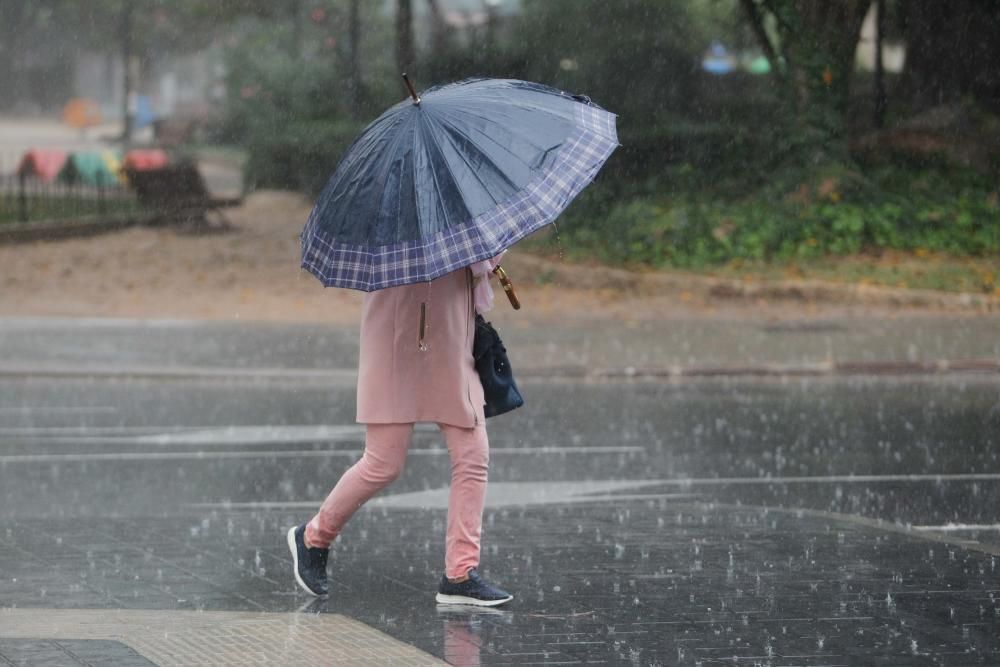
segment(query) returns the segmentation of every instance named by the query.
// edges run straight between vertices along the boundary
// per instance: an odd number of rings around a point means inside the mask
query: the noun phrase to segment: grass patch
[[[773,173],[771,182],[755,188],[742,187],[736,179],[713,180],[690,166],[681,166],[641,189],[604,182],[586,191],[561,219],[558,234],[539,235],[527,241],[527,247],[546,254],[562,253],[568,258],[636,269],[676,269],[746,278],[809,277],[830,280],[935,289],[994,293],[998,281],[997,266],[1000,255],[1000,190],[991,178],[966,170],[938,168],[877,167],[862,173],[858,168],[832,167],[803,176],[801,172]]]
[[[829,256],[806,261],[797,260],[769,263],[735,261],[700,273],[720,277],[756,281],[798,279],[905,288],[981,293],[1000,296],[1000,256],[984,258],[957,257],[939,253],[914,253],[888,252],[879,256],[869,255]]]

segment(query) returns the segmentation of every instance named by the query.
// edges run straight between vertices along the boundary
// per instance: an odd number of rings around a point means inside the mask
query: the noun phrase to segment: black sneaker
[[[316,596],[326,596],[328,591],[326,568],[329,553],[329,549],[315,548],[306,548],[304,541],[305,524],[291,528],[287,533],[287,542],[293,558],[295,580],[307,592]]]
[[[512,595],[481,579],[476,569],[474,568],[468,571],[468,580],[458,583],[450,582],[446,576],[443,577],[435,600],[440,604],[470,605],[491,607],[503,604],[513,599]]]

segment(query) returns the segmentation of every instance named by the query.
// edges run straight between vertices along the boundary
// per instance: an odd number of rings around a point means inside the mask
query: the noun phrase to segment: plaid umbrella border
[[[428,281],[470,264],[496,255],[519,240],[554,220],[591,181],[604,163],[618,146],[615,115],[600,108],[580,103],[575,109],[576,127],[561,147],[550,168],[509,199],[465,224],[443,231],[431,238],[373,247],[342,243],[322,232],[318,227],[314,208],[302,234],[302,267],[314,275],[326,286],[372,291],[411,283]]]

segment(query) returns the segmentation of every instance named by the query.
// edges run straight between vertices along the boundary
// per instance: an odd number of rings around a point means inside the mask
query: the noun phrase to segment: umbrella
[[[119,167],[117,157],[109,151],[100,152],[75,152],[70,154],[58,175],[59,180],[68,184],[83,184],[108,187],[115,185],[119,182]]]
[[[406,80],[412,99],[393,106],[368,126],[346,152],[319,197],[302,232],[302,265],[325,285],[370,291],[432,279],[500,253],[513,243],[554,220],[590,181],[618,145],[614,115],[586,99],[545,86],[518,80],[471,79],[427,90],[418,96]]]
[[[99,105],[93,100],[86,98],[73,98],[68,101],[63,110],[63,121],[68,125],[75,128],[82,129],[99,125],[102,121],[102,117]]]
[[[166,152],[160,149],[134,149],[127,152],[124,157],[122,168],[140,171],[150,171],[159,169],[165,167],[169,162],[169,157]]]
[[[67,161],[67,152],[54,149],[31,149],[24,154],[16,171],[17,175],[33,176],[45,182],[53,182]]]

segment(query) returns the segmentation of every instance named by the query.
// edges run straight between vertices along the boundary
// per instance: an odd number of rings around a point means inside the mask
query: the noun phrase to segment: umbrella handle
[[[513,284],[506,273],[500,265],[498,265],[492,270],[497,276],[512,306],[515,310],[519,310],[521,306],[520,302],[514,290]]]

